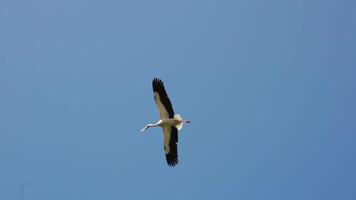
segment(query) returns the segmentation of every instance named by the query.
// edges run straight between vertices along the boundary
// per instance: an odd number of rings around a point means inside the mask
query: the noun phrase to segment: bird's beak
[[[148,128],[150,127],[148,126],[146,126],[141,130],[141,134],[143,132]]]

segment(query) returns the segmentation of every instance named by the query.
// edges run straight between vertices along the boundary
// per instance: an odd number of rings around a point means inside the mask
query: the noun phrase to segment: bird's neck
[[[151,127],[156,127],[161,125],[162,121],[163,120],[159,120],[157,123],[153,124],[151,124]]]

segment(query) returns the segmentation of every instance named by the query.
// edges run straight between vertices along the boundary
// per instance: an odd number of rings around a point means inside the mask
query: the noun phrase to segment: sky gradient
[[[274,0],[270,1],[256,0],[231,1],[227,0],[167,1],[158,0],[150,1],[135,0],[131,1],[37,0],[0,0],[0,200],[51,200],[178,199],[315,200],[356,199],[356,122],[356,57],[356,2],[349,0],[312,0],[308,1]],[[180,162],[176,168],[167,167],[163,151],[162,132],[159,128],[147,130],[145,134],[138,132],[147,123],[157,121],[159,116],[153,98],[151,82],[155,76],[163,79],[175,111],[193,122],[180,131],[178,150]]]

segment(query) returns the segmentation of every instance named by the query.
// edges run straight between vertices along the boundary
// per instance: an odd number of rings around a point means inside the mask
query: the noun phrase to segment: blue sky
[[[263,0],[223,1],[210,0],[192,1],[90,1],[0,0],[0,199],[52,200],[143,199],[236,199],[263,200],[267,199],[312,200],[356,199],[356,144],[356,104],[356,57],[356,2],[349,0],[300,1]],[[181,130],[179,142],[180,165],[173,169],[166,165],[163,150],[161,130],[157,128],[140,135],[139,131],[146,123],[157,121],[158,115],[152,94],[151,81],[156,76],[164,80],[175,111],[193,122]]]

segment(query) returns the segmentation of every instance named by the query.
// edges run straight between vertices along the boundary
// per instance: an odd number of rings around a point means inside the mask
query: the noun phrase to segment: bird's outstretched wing
[[[178,164],[178,153],[177,149],[178,137],[178,129],[173,126],[165,126],[164,128],[163,126],[164,138],[164,148],[167,164],[172,167]]]
[[[153,90],[154,94],[154,98],[159,110],[160,116],[161,119],[168,118],[173,118],[174,116],[174,111],[171,103],[165,90],[165,88],[162,80],[158,79],[159,78],[154,78],[152,82]]]

